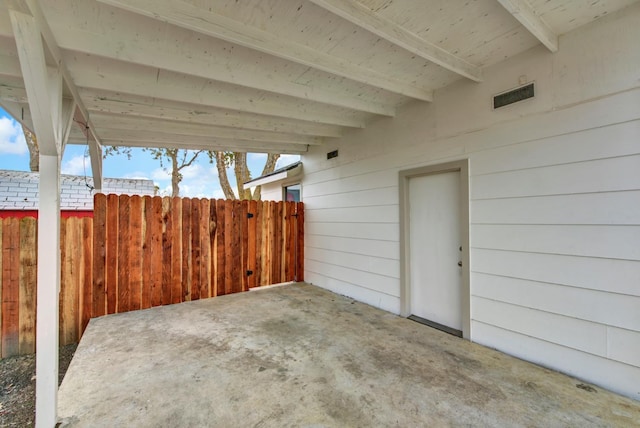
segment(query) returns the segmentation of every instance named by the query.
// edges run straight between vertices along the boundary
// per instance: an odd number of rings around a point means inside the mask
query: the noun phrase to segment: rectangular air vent
[[[496,109],[521,101],[534,97],[534,82],[526,85],[503,93],[498,95],[494,96],[493,101],[493,108]]]
[[[333,150],[335,151],[328,152],[327,155],[327,159],[332,159],[338,157],[338,150]]]

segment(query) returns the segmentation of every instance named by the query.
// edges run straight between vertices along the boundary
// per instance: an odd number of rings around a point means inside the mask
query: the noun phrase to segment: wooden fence
[[[240,201],[107,195],[95,195],[93,218],[61,218],[60,344],[78,342],[90,318],[99,316],[245,291],[253,287],[303,279],[304,241],[304,213],[302,203],[263,201]],[[0,219],[0,241],[2,250],[0,254],[0,354],[3,358],[12,355],[33,353],[35,348],[36,269],[37,261],[37,222],[33,217]]]

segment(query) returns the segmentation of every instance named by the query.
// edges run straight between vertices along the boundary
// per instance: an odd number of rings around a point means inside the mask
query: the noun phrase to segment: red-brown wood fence
[[[90,318],[104,315],[205,298],[243,291],[260,286],[303,279],[304,241],[304,212],[302,203],[263,201],[239,201],[98,194],[94,198],[94,218],[61,218],[60,344],[78,342]],[[33,217],[0,219],[0,354],[3,358],[12,355],[33,353],[35,349],[37,222]]]

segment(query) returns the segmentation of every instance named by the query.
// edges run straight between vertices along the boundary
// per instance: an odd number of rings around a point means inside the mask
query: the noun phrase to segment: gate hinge
[[[246,273],[247,276],[249,276],[253,274],[253,271],[251,270],[247,270]]]

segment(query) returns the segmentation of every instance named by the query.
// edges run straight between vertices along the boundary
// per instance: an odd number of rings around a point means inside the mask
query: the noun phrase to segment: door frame
[[[400,237],[400,292],[401,316],[409,317],[411,308],[410,252],[409,185],[410,179],[423,176],[449,172],[460,172],[460,233],[462,250],[461,254],[462,268],[462,328],[463,338],[470,339],[471,326],[470,319],[470,292],[469,239],[469,159],[461,160],[409,169],[399,171],[399,178]]]

